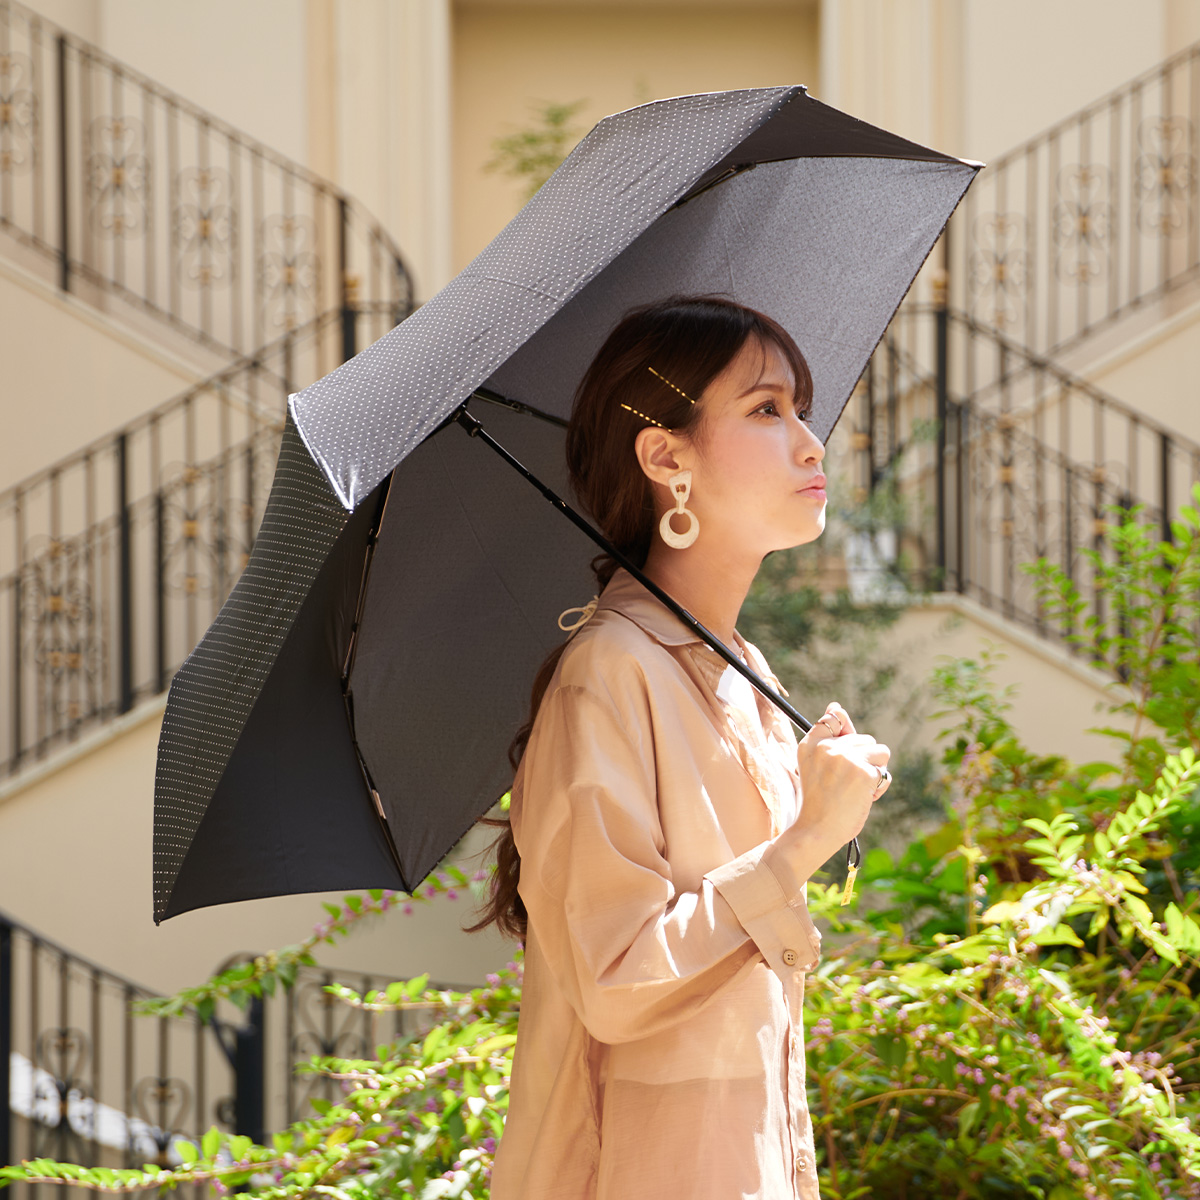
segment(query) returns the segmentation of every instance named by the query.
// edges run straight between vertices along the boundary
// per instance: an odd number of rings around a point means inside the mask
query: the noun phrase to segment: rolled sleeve
[[[819,961],[821,939],[808,911],[803,892],[789,900],[777,876],[764,858],[772,843],[766,842],[708,873],[704,876],[722,895],[768,964],[785,983],[797,970],[810,970]]]

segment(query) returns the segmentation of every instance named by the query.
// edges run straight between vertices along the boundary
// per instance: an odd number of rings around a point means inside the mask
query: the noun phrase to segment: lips
[[[818,475],[809,485],[797,490],[803,493],[815,494],[818,493],[824,495],[827,479],[824,475]]]

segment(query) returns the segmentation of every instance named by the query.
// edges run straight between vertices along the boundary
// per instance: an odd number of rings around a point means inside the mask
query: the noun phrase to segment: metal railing
[[[206,1024],[190,1011],[175,1019],[136,1016],[133,1006],[156,993],[70,952],[0,912],[0,1099],[0,1166],[40,1157],[86,1165],[118,1168],[178,1164],[177,1139],[195,1140],[212,1125],[262,1141],[269,1133],[310,1115],[312,1098],[336,1099],[338,1082],[320,1075],[297,1075],[294,1066],[315,1056],[374,1057],[375,1046],[428,1030],[434,1013],[414,1008],[379,1014],[343,1005],[324,990],[334,979],[364,993],[390,981],[370,974],[301,967],[293,986],[250,1004],[244,1014],[230,1007]],[[9,1194],[27,1200],[57,1190],[22,1184]],[[199,1185],[194,1192],[197,1200],[207,1191]]]
[[[327,332],[345,328],[345,313],[335,308],[36,475],[0,493],[0,778],[14,773],[97,724],[129,711],[137,702],[166,689],[172,675],[212,621],[250,555],[272,480],[288,394],[324,373]],[[380,313],[360,303],[352,317],[369,325]]]
[[[1200,43],[1181,52],[987,165],[952,221],[954,304],[1042,355],[1056,352],[1142,305],[1196,278],[1200,268],[1200,197],[1197,174],[1197,138],[1200,127]]]
[[[398,248],[368,211],[337,188],[12,0],[0,0],[0,229],[31,265],[52,273],[59,286],[103,305],[120,304],[127,319],[142,315],[224,355],[243,355],[336,309],[344,319],[325,330],[327,371],[385,332],[412,310],[412,283]],[[364,308],[375,316],[369,328],[354,318]]]
[[[891,478],[903,507],[896,526],[907,572],[916,587],[962,593],[1042,636],[1057,640],[1072,632],[1048,621],[1023,565],[1043,557],[1062,567],[1081,589],[1091,612],[1103,618],[1106,599],[1081,551],[1088,548],[1105,553],[1104,529],[1114,521],[1109,506],[1127,510],[1138,504],[1169,541],[1170,527],[1200,476],[1200,446],[959,311],[913,304],[901,310],[869,364],[841,430],[868,490]]]

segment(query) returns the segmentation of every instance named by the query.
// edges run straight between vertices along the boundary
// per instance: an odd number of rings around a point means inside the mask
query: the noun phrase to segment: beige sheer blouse
[[[492,1200],[636,1200],[678,1195],[694,1200],[814,1200],[818,1195],[806,1091],[801,1007],[806,973],[817,961],[821,944],[802,893],[787,896],[771,864],[779,849],[772,840],[799,805],[795,734],[783,715],[758,697],[759,720],[728,699],[731,669],[627,572],[619,570],[602,594],[596,613],[571,639],[547,690],[513,786],[510,815],[521,862],[520,892],[529,914],[524,987],[507,1122],[493,1170]],[[736,637],[751,666],[779,686],[755,648]]]

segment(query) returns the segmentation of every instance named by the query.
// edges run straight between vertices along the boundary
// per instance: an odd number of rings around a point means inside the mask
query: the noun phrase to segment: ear
[[[647,426],[636,435],[634,446],[640,468],[649,479],[665,488],[669,486],[669,477],[690,464],[690,446],[680,435],[656,426]]]

